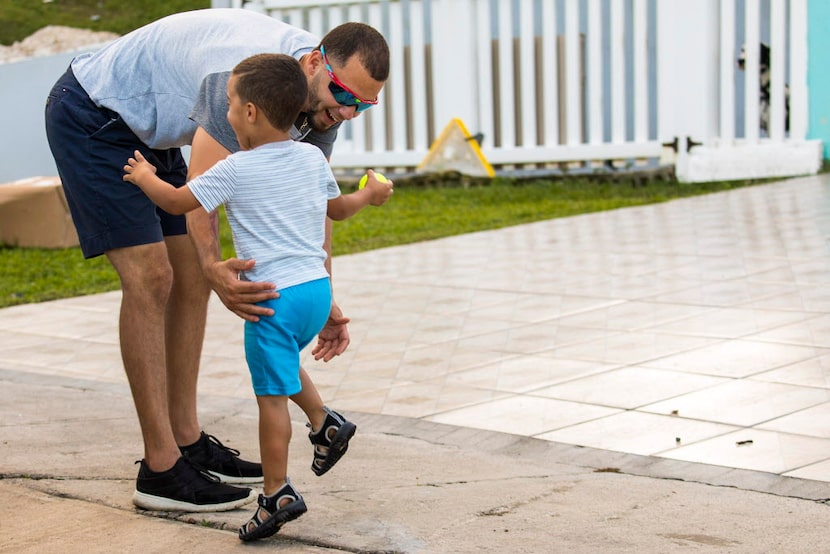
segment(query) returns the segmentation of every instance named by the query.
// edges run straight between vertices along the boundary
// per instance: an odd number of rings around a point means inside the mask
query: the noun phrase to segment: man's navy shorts
[[[149,148],[130,130],[117,113],[95,105],[75,78],[70,68],[57,82],[48,97],[45,112],[47,138],[54,158],[85,258],[95,257],[113,249],[160,242],[165,236],[186,234],[185,216],[173,216],[156,207],[137,186],[123,180],[123,168],[135,150],[139,150],[157,169],[157,176],[179,187],[186,182],[187,168],[179,149],[155,150]]]

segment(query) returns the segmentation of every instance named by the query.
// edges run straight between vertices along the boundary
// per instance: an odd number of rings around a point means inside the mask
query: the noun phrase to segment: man
[[[255,264],[256,260],[220,260],[214,220],[204,216],[175,217],[158,210],[137,188],[122,180],[124,159],[138,149],[157,167],[159,176],[180,186],[240,147],[226,119],[226,84],[231,70],[241,59],[262,52],[286,53],[299,60],[309,83],[309,98],[292,138],[316,144],[329,158],[339,125],[375,103],[388,75],[389,59],[387,43],[377,31],[360,23],[347,23],[334,29],[321,41],[306,32],[250,10],[199,10],[169,16],[123,36],[98,52],[77,57],[49,95],[46,108],[47,135],[86,258],[105,254],[118,273],[123,291],[119,327],[122,356],[144,441],[144,455],[137,478],[134,502],[143,508],[161,510],[214,511],[235,508],[256,498],[252,490],[225,484],[260,481],[263,475],[260,464],[239,459],[239,453],[202,431],[197,418],[196,389],[208,298],[212,287],[230,310],[251,322],[271,312],[254,304],[278,296],[274,284],[239,281],[236,275]],[[355,426],[324,405],[305,372],[301,370],[302,391],[291,398],[308,414],[314,451],[313,471],[319,475],[327,472],[346,450]],[[317,359],[330,360],[348,347],[347,320],[335,304],[313,352]],[[178,148],[192,144],[189,172]],[[330,253],[330,227],[327,223],[326,251]]]

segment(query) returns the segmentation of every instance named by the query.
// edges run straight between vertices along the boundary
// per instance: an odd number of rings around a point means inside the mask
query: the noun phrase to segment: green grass
[[[579,214],[652,203],[751,185],[751,182],[680,184],[669,181],[652,181],[640,186],[625,182],[606,182],[581,178],[516,182],[497,178],[491,185],[463,188],[459,186],[431,187],[399,185],[390,201],[381,208],[369,207],[353,218],[334,225],[334,256],[466,233]],[[5,247],[0,249],[0,307],[51,300],[118,289],[117,276],[104,256],[85,261],[78,248],[48,250]],[[229,230],[223,217],[221,231],[224,258],[232,256],[233,250]]]
[[[141,2],[129,0],[54,0],[47,2],[40,0],[0,0],[0,44],[9,45],[26,37],[42,27],[49,25],[58,25],[124,34],[153,20],[174,13],[210,7],[210,0],[172,0]]]

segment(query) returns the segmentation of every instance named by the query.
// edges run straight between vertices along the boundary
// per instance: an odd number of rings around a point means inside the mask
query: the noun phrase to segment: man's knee
[[[132,295],[144,298],[148,301],[163,304],[167,301],[173,282],[173,272],[172,268],[163,252],[163,248],[159,243],[155,245],[146,245],[115,250],[107,252],[107,256],[118,274],[121,282],[122,290],[125,295]]]

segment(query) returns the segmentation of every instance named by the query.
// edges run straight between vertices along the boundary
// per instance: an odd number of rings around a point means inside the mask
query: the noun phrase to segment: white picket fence
[[[658,132],[663,142],[671,140],[676,148],[676,171],[681,180],[696,181],[787,176],[816,173],[821,167],[823,152],[822,141],[808,140],[807,43],[807,0],[697,0],[693,3],[658,0],[658,17],[660,60],[658,67]],[[761,43],[769,48],[769,67],[765,72],[761,62]],[[747,45],[743,71],[736,64],[742,45]],[[761,101],[761,90],[765,85],[767,98]],[[765,121],[766,132],[761,132],[761,120]]]
[[[821,164],[821,143],[807,141],[806,60],[806,0],[485,0],[231,0],[232,6],[261,11],[322,36],[329,28],[349,19],[373,24],[389,39],[393,68],[380,105],[349,124],[339,140],[331,163],[337,169],[380,167],[413,170],[425,156],[432,142],[450,120],[459,117],[473,133],[483,133],[482,152],[495,169],[584,168],[674,163],[682,180],[704,180],[814,173]],[[769,135],[759,132],[759,48],[747,48],[745,71],[736,67],[741,43],[760,45],[763,40],[772,50]],[[790,131],[784,132],[785,82],[789,88]]]

